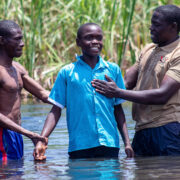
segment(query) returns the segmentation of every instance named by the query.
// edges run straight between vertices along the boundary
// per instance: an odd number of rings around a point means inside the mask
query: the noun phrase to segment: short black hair
[[[20,28],[19,25],[14,22],[15,21],[9,20],[1,20],[0,23],[0,36],[7,38],[7,37],[11,36],[11,33],[13,29],[17,29]]]
[[[165,5],[157,7],[154,11],[154,12],[158,12],[162,14],[164,17],[165,21],[171,24],[175,22],[177,23],[177,30],[179,34],[180,28],[180,8],[174,5],[170,4],[169,5]]]
[[[81,25],[78,30],[77,33],[77,38],[80,39],[81,37],[82,31],[84,28],[84,27],[93,25],[98,26],[101,30],[101,28],[98,24],[94,23],[86,23],[82,25]]]

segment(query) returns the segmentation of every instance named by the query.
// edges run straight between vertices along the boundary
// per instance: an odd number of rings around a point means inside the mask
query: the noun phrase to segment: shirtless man
[[[24,44],[22,40],[23,36],[20,28],[15,22],[8,20],[0,21],[0,101],[0,159],[4,160],[5,159],[21,159],[23,156],[23,143],[22,134],[28,137],[32,140],[35,145],[39,139],[47,143],[47,138],[42,137],[36,133],[27,130],[21,127],[21,114],[20,110],[21,104],[21,91],[23,87],[29,92],[44,102],[48,102],[47,100],[49,92],[44,89],[28,75],[27,71],[17,62],[13,61],[13,57],[21,57],[22,51]]]

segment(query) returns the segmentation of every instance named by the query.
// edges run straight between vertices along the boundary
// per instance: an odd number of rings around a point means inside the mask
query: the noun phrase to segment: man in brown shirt
[[[173,5],[164,5],[166,6],[161,6],[155,9],[151,21],[151,25],[150,29],[151,33],[151,38],[154,44],[147,45],[143,50],[138,61],[127,71],[125,78],[126,86],[128,90],[120,90],[116,85],[109,77],[106,77],[109,82],[97,80],[92,81],[92,85],[96,88],[97,92],[101,93],[109,97],[119,97],[133,102],[133,118],[136,122],[136,132],[133,141],[133,148],[136,155],[143,155],[147,156],[160,155],[180,155],[180,40],[179,36],[180,26],[180,8]]]
[[[31,93],[43,101],[48,102],[47,100],[49,92],[44,89],[28,75],[27,71],[17,62],[13,60],[16,57],[20,57],[22,53],[23,45],[24,47],[22,32],[19,26],[15,22],[7,20],[2,20],[4,21],[0,21],[0,159],[4,160],[11,159],[21,159],[23,155],[23,140],[21,134],[22,134],[30,138],[35,145],[39,140],[46,142],[46,138],[42,137],[38,134],[27,130],[21,127],[21,114],[20,110],[21,104],[21,92],[22,88],[24,88]]]

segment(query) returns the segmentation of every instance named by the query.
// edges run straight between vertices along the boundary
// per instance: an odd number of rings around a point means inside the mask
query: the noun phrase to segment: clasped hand
[[[41,141],[39,141],[36,145],[33,153],[34,159],[34,160],[41,161],[46,159],[46,156],[44,155],[47,148],[47,143],[45,143]]]

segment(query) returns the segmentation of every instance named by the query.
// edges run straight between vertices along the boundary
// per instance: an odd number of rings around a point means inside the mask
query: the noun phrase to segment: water
[[[144,158],[142,157],[131,159],[127,159],[124,150],[123,144],[121,139],[121,148],[119,156],[119,159],[93,159],[71,160],[68,159],[67,148],[68,150],[68,135],[66,127],[65,112],[63,110],[62,116],[57,126],[51,135],[49,139],[48,148],[46,154],[48,159],[44,162],[34,162],[32,154],[33,152],[33,146],[32,142],[28,138],[24,137],[24,159],[17,161],[0,162],[0,179],[16,180],[67,180],[71,179],[76,180],[87,180],[85,179],[94,180],[107,180],[111,179],[132,180],[150,180],[154,179],[171,180],[180,180],[180,157],[148,157]],[[40,133],[41,131],[47,114],[51,108],[51,106],[43,104],[38,104],[34,105],[22,105],[22,126],[32,131]],[[125,104],[124,109],[128,125],[128,129],[130,138],[132,140],[134,133],[134,123],[131,117],[131,109],[129,104]]]

